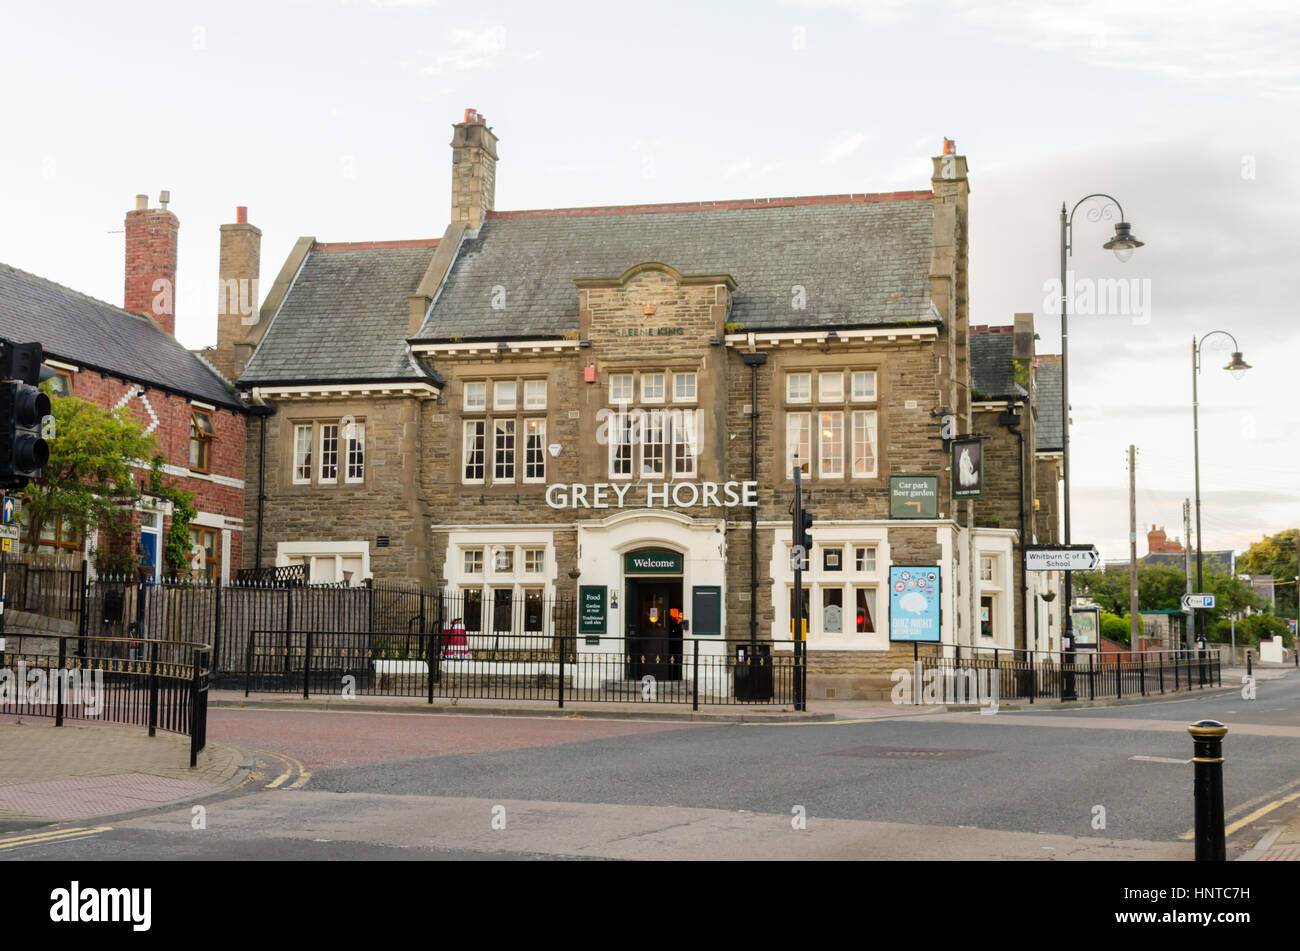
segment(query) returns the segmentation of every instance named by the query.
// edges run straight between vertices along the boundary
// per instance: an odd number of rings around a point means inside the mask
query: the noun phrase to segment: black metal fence
[[[548,701],[563,707],[566,701],[671,703],[712,704],[793,704],[805,671],[800,657],[788,652],[772,654],[770,641],[753,650],[748,641],[728,641],[717,638],[681,638],[670,643],[640,644],[633,638],[465,631],[450,621],[442,634],[268,630],[251,632],[243,667],[245,694],[268,692],[337,697],[384,696],[423,698],[432,703],[435,698]]]
[[[1148,696],[1221,686],[1222,662],[1218,649],[1126,652],[1053,652],[958,648],[955,657],[923,656],[919,660],[922,683],[913,687],[916,702],[929,702],[928,688],[942,703],[965,702],[984,702],[996,692],[997,700],[1090,700]]]
[[[0,682],[0,713],[52,717],[60,727],[66,718],[147,727],[151,736],[158,730],[190,736],[190,764],[193,768],[206,744],[207,699],[210,675],[211,648],[209,644],[154,639],[58,635],[58,654],[0,650],[0,666],[9,676]]]
[[[58,619],[75,620],[80,617],[83,588],[83,570],[70,567],[64,560],[34,556],[10,557],[5,559],[3,579],[7,610],[28,612]]]

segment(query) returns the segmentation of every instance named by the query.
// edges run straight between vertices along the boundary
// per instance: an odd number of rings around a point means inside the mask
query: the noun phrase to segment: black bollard
[[[1226,856],[1222,766],[1222,740],[1228,729],[1218,721],[1206,719],[1189,726],[1188,731],[1194,739],[1194,760],[1195,861],[1226,861]]]
[[[1247,672],[1248,676],[1252,676],[1252,652],[1248,649],[1246,652],[1247,668]]]

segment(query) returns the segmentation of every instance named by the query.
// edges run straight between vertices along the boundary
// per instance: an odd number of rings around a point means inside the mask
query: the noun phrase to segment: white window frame
[[[365,462],[366,450],[364,422],[354,422],[350,424],[351,433],[345,437],[344,480],[346,484],[362,484],[365,480]]]
[[[546,549],[542,547],[525,547],[523,551],[522,574],[529,577],[545,575],[545,567]],[[530,561],[536,560],[536,567],[530,567]]]
[[[493,412],[512,412],[516,410],[519,401],[518,386],[517,382],[513,380],[499,380],[493,382]],[[504,402],[504,391],[509,393],[509,402]]]
[[[672,411],[668,414],[670,451],[672,458],[672,477],[677,478],[693,478],[697,476],[698,437],[696,412],[692,409],[682,411]]]
[[[464,421],[462,432],[462,451],[461,478],[462,484],[471,484],[475,485],[484,484],[486,480],[487,462],[489,449],[486,438],[487,434],[487,419],[479,418]],[[481,444],[478,449],[479,456],[477,467],[480,475],[472,478],[468,473],[472,448],[474,439],[482,439]],[[471,427],[478,427],[481,431],[471,437]]]
[[[851,371],[850,378],[849,401],[857,403],[866,402],[875,402],[877,398],[877,389],[876,370],[863,371]],[[856,383],[860,377],[869,380],[870,395],[858,395]]]
[[[488,381],[466,381],[464,391],[464,410],[468,412],[483,412],[487,410],[488,392]],[[470,397],[471,392],[478,393],[481,397],[481,401],[472,403]]]
[[[524,411],[543,410],[547,408],[547,381],[543,379],[524,380],[524,392],[523,407]],[[536,397],[540,387],[540,400]]]
[[[880,626],[880,620],[878,612],[880,586],[874,583],[866,582],[855,582],[850,585],[850,590],[852,594],[852,615],[854,619],[854,630],[849,634],[858,635],[873,636],[881,633]],[[874,629],[873,631],[859,631],[857,627],[856,613],[857,607],[857,594],[859,590],[869,592],[868,608]]]
[[[807,448],[807,456],[801,453],[797,455],[805,476],[810,476],[812,471],[811,412],[805,412],[786,413],[786,447],[784,461],[784,475],[787,480],[793,480],[792,468],[796,455],[792,450],[792,437],[795,423],[802,421],[802,448]]]
[[[695,403],[698,398],[698,374],[692,371],[673,373],[673,401]],[[679,383],[689,380],[689,395],[679,395]]]
[[[844,371],[824,371],[818,373],[818,402],[844,403],[845,399],[844,392]],[[831,392],[828,392],[828,383],[833,384]],[[835,387],[839,388],[837,393]]]
[[[879,452],[878,415],[876,410],[853,410],[848,414],[850,427],[848,445],[851,455],[852,478],[877,478],[879,471]],[[860,417],[864,420],[869,437],[868,442],[871,449],[871,465],[869,470],[859,471],[858,462],[860,457],[859,448],[859,432],[858,421]]]
[[[309,423],[294,424],[294,434],[292,483],[296,485],[312,485],[314,464],[313,449],[315,442],[314,423]],[[306,437],[305,453],[299,437],[305,433]],[[306,470],[305,477],[300,474],[304,466]]]
[[[609,391],[609,401],[616,406],[631,404],[635,398],[635,375],[630,373],[610,374],[608,383]],[[621,389],[626,386],[626,395],[621,395],[615,391],[616,386]]]
[[[493,455],[492,484],[512,484],[517,481],[518,469],[518,429],[515,417],[497,417],[492,420],[493,443],[492,448]],[[499,474],[501,468],[508,468],[510,473],[507,477]],[[503,446],[502,436],[508,437],[509,447]],[[505,431],[500,427],[509,427]]]
[[[546,442],[546,419],[542,417],[528,417],[523,420],[524,456],[523,483],[545,483],[547,476],[546,455],[547,451]],[[529,475],[529,469],[533,464],[529,456],[533,451],[529,444],[530,434],[535,429],[537,436],[536,454],[541,473],[537,475]]]
[[[817,477],[821,479],[843,479],[845,450],[844,414],[843,410],[818,410],[817,441]],[[837,423],[838,435],[838,462],[833,468],[828,464],[827,451],[828,439],[825,434],[828,416]]]
[[[877,572],[877,545],[870,543],[853,544],[854,554],[854,572],[861,574]],[[860,558],[858,552],[862,553]]]
[[[317,462],[317,479],[319,485],[337,485],[339,473],[339,453],[340,427],[339,423],[323,423],[319,425],[320,436],[318,442],[319,455]],[[331,453],[333,473],[328,479],[325,474],[328,467],[326,446],[327,434],[332,431],[333,449]]]
[[[669,471],[668,447],[667,443],[668,431],[668,421],[664,410],[654,409],[646,412],[642,418],[640,426],[641,431],[640,448],[640,467],[633,470],[639,472],[641,479],[664,479]],[[647,467],[648,461],[657,457],[659,464],[659,471],[655,472]]]
[[[812,372],[791,372],[786,374],[786,403],[812,403]],[[796,379],[805,380],[804,395],[795,394],[793,384]]]
[[[667,374],[663,372],[649,372],[640,374],[641,403],[660,405],[667,401]],[[658,379],[658,397],[647,394],[647,384],[654,379]]]
[[[463,548],[461,569],[464,576],[475,577],[484,577],[485,571],[484,548]]]
[[[610,436],[608,440],[609,452],[609,463],[608,470],[610,479],[632,479],[636,471],[637,456],[636,449],[638,438],[636,418],[631,412],[618,409],[611,414]],[[626,462],[627,472],[618,472],[615,464],[621,461]],[[626,449],[626,455],[620,460],[620,449]]]

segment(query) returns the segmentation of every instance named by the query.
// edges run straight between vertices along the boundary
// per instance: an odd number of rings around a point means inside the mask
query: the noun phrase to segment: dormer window
[[[210,470],[211,442],[217,437],[210,413],[195,409],[192,413],[190,440],[190,449],[189,468],[193,471],[206,473]]]

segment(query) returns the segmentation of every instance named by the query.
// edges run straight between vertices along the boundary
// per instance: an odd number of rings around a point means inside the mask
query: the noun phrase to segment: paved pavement
[[[0,716],[0,832],[56,821],[111,815],[211,794],[233,786],[243,779],[244,753],[229,744],[210,741],[193,771],[189,767],[189,738],[161,732],[151,739],[145,729],[64,721],[63,727],[55,727],[51,718]]]

